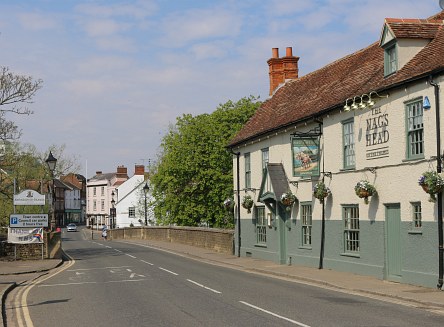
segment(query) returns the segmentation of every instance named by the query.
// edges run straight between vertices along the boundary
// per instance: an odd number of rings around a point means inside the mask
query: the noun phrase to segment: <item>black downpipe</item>
[[[240,152],[234,152],[230,147],[230,151],[237,157],[237,191],[236,189],[237,195],[237,219],[238,239],[238,257],[240,257],[241,245],[241,232],[240,211],[240,166],[239,168],[240,160]]]
[[[323,269],[324,248],[325,246],[325,202],[323,199],[322,204],[322,216],[321,235],[321,245],[319,263],[319,269]]]
[[[321,233],[321,245],[320,252],[319,265],[319,269],[323,269],[324,250],[325,246],[325,199],[323,199],[322,204],[322,212]],[[325,180],[325,174],[324,176],[325,168],[324,152],[322,150],[322,174],[323,172],[322,180],[323,184]],[[322,122],[319,122],[319,126],[322,131]]]
[[[439,251],[439,272],[437,288],[441,290],[443,283],[443,256],[444,252],[443,243],[443,217],[442,213],[443,209],[442,199],[443,201],[442,192],[438,193],[437,203],[438,217],[437,216],[438,224],[438,243]],[[434,86],[434,90],[436,106],[436,125],[437,157],[437,172],[438,174],[442,172],[441,146],[440,143],[440,114],[439,91],[439,85],[432,80],[432,76],[430,76],[430,85]]]

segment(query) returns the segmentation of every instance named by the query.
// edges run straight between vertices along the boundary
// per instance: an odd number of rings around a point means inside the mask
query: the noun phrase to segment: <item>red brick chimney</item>
[[[267,62],[269,66],[269,72],[270,88],[269,95],[272,95],[279,85],[285,83],[286,80],[298,78],[298,63],[299,57],[293,56],[292,51],[292,47],[286,47],[286,56],[279,59],[279,48],[272,48],[272,57]]]
[[[134,175],[144,175],[145,172],[144,165],[135,165],[135,171]]]
[[[123,178],[127,177],[127,169],[126,167],[122,165],[123,166],[118,166],[117,169],[116,177],[123,177]]]

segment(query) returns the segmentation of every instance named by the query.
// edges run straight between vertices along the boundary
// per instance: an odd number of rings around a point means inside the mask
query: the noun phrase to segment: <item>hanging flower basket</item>
[[[420,177],[418,181],[418,184],[422,187],[425,192],[429,194],[429,201],[432,202],[436,202],[436,194],[437,194],[443,191],[444,187],[444,181],[441,175],[439,174],[435,171],[428,171],[423,173]]]
[[[231,198],[227,198],[223,203],[224,208],[228,211],[232,211],[234,207],[234,200]]]
[[[321,204],[322,203],[323,203],[325,198],[331,195],[331,190],[326,186],[324,182],[320,181],[314,186],[313,192],[313,196],[319,200]]]
[[[363,180],[361,180],[356,184],[355,188],[355,192],[358,197],[363,198],[364,198],[364,203],[367,204],[369,203],[368,198],[369,197],[375,194],[376,194],[376,190],[374,186],[367,181]]]
[[[289,189],[287,192],[283,193],[280,200],[283,205],[285,206],[287,211],[289,211],[291,210],[291,206],[293,205],[297,198],[296,197]]]
[[[253,206],[254,202],[250,195],[245,195],[243,198],[242,203],[242,207],[246,209],[248,213],[251,213],[251,209]]]

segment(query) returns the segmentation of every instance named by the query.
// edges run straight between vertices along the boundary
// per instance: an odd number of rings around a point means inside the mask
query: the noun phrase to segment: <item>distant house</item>
[[[69,191],[68,194],[73,191],[70,186],[69,186],[58,179],[54,179],[54,204],[55,226],[58,227],[62,227],[66,225],[65,202],[66,191]]]
[[[70,173],[70,174],[61,177],[60,179],[65,185],[69,186],[69,190],[65,190],[65,224],[73,222],[79,224],[85,224],[86,210],[86,180],[84,176],[77,174]]]
[[[145,226],[145,194],[143,189],[146,184],[149,188],[149,182],[145,177],[144,165],[136,165],[134,175],[122,184],[116,188],[117,199],[116,206],[116,227],[119,228],[134,226]],[[148,226],[153,223],[153,214],[147,205],[146,217]],[[148,191],[147,196],[147,204],[152,199]]]
[[[236,239],[236,250],[240,255],[271,260],[282,264],[303,265],[374,276],[383,279],[432,287],[443,284],[442,204],[441,193],[436,194],[437,202],[429,202],[430,195],[417,184],[423,172],[441,172],[443,111],[442,90],[444,83],[444,11],[428,19],[385,19],[378,41],[305,76],[298,77],[298,57],[293,56],[291,48],[287,48],[286,56],[280,58],[278,49],[273,49],[273,55],[268,61],[270,81],[270,96],[228,145],[238,155],[234,159],[234,190],[239,189],[240,206],[240,240]],[[314,197],[313,189],[322,181],[332,193],[322,201]],[[371,184],[377,191],[372,196],[356,188],[360,181]],[[249,211],[242,206],[243,198],[248,195],[253,199],[253,207]],[[287,206],[285,199],[290,192],[298,198],[293,205]]]
[[[95,175],[87,181],[86,194],[86,201],[87,225],[96,228],[100,228],[104,225],[110,225],[110,214],[112,195],[118,186],[125,182],[128,178],[127,171],[127,167],[122,166],[117,167],[117,172],[111,173],[102,173],[101,171],[97,171]]]

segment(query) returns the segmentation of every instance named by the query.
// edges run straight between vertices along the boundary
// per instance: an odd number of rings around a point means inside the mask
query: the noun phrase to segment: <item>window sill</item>
[[[265,244],[256,244],[253,246],[263,248],[267,248],[267,245]]]
[[[342,172],[345,171],[352,171],[356,170],[356,167],[350,167],[348,168],[343,168],[338,170]]]
[[[402,162],[409,162],[414,161],[421,160],[425,158],[424,156],[417,156],[419,157],[409,158],[403,159]]]
[[[414,229],[408,230],[408,234],[422,234],[422,229],[420,228],[416,228],[418,229]]]
[[[339,255],[344,256],[351,257],[360,258],[360,254],[358,253],[342,253]]]
[[[384,78],[388,78],[389,77],[397,72],[397,70],[387,73],[384,73]]]

